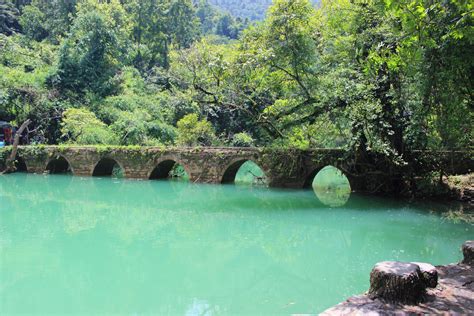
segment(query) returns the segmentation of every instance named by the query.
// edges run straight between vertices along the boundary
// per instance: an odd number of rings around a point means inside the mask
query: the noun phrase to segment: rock
[[[435,289],[427,289],[426,299],[420,304],[416,305],[396,304],[380,299],[371,299],[366,295],[360,295],[354,296],[339,304],[325,311],[321,315],[347,316],[352,315],[440,315],[474,315],[474,265],[456,264],[451,264],[446,266],[437,266],[439,286]]]
[[[463,244],[462,249],[463,254],[464,258],[462,262],[462,263],[470,265],[473,265],[474,263],[474,240],[470,240],[472,241],[467,241]]]
[[[368,296],[372,299],[380,298],[390,302],[397,302],[407,304],[416,304],[422,300],[426,291],[426,285],[420,268],[417,264],[391,261],[385,261],[375,265],[370,275],[370,288],[368,294]]]
[[[436,287],[438,283],[438,273],[436,269],[433,265],[426,263],[417,262],[413,262],[413,264],[415,264],[419,266],[425,285],[428,288],[436,288]]]

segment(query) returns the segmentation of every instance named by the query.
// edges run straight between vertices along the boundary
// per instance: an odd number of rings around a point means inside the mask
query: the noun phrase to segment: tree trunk
[[[372,299],[380,298],[390,302],[395,302],[407,304],[415,304],[422,301],[426,288],[419,266],[415,264],[409,263],[387,261],[376,264],[370,275],[370,282],[369,297]]]
[[[7,173],[16,171],[15,162],[14,164],[16,157],[17,153],[21,135],[31,122],[31,120],[27,119],[20,127],[17,131],[14,138],[14,142],[12,147],[12,151],[9,158],[6,161],[6,168],[3,173]]]
[[[433,265],[427,263],[419,262],[411,262],[414,264],[418,265],[420,269],[425,285],[428,288],[436,288],[438,284],[438,273],[436,269]]]
[[[474,265],[474,242],[472,239],[471,241],[467,241],[463,244],[462,249],[464,258],[462,262],[463,263],[465,264]]]

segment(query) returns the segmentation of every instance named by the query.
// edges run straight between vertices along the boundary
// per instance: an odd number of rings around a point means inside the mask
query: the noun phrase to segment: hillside
[[[209,4],[210,3],[224,10],[229,12],[236,17],[247,18],[250,20],[262,20],[265,18],[265,14],[268,7],[272,4],[272,0],[209,0]],[[315,4],[320,2],[320,0],[311,0]]]

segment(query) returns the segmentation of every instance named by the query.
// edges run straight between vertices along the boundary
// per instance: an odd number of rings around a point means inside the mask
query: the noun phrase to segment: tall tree
[[[10,35],[20,30],[19,19],[19,11],[12,2],[4,0],[0,0],[0,33],[7,34],[5,35]]]
[[[89,91],[101,96],[105,96],[113,93],[117,87],[114,77],[117,73],[118,69],[116,44],[117,40],[116,34],[107,26],[105,17],[96,11],[90,11],[88,12],[83,12],[76,18],[72,27],[70,36],[65,40],[61,47],[58,67],[56,73],[49,78],[50,85],[58,88],[64,92],[69,92],[82,94]]]
[[[44,18],[43,20],[36,20],[41,23],[41,27],[45,29],[51,42],[58,44],[60,42],[61,38],[65,36],[69,30],[75,15],[77,0],[32,0],[30,5],[43,14]],[[26,10],[24,6],[22,10]]]
[[[192,4],[189,0],[167,0],[163,1],[149,0],[142,1],[134,0],[127,3],[127,9],[132,17],[133,25],[133,39],[135,51],[134,60],[134,65],[143,71],[148,71],[157,65],[165,68],[169,68],[169,57],[170,45],[175,45],[179,48],[187,48],[197,35],[196,30],[198,30],[198,20],[195,14]]]
[[[199,22],[193,5],[191,0],[172,0],[169,4],[168,11],[166,16],[167,34],[169,43],[175,45],[177,49],[188,48],[199,35]]]

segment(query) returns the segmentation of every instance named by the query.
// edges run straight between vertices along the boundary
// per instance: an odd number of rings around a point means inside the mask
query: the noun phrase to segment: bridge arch
[[[319,168],[310,173],[305,182],[305,186],[311,188],[320,202],[325,205],[331,207],[340,207],[345,205],[351,196],[352,190],[351,184],[348,177],[344,174],[344,172],[338,168],[331,165],[328,165],[321,168]]]
[[[191,177],[191,173],[189,171],[187,166],[180,162],[180,160],[172,157],[164,157],[158,161],[148,175],[148,179],[151,180],[166,179],[170,177],[170,173],[176,165],[180,165],[184,170],[188,177]]]
[[[121,169],[123,173],[125,173],[125,169],[123,168],[122,164],[115,159],[110,157],[103,157],[95,164],[92,175],[95,176],[112,176],[114,171],[117,167]]]
[[[315,169],[306,176],[304,183],[304,188],[311,188],[313,184],[313,182],[320,173],[322,171],[324,172],[325,170],[332,169],[336,171],[336,170],[340,173],[341,177],[344,177],[348,182],[352,189],[353,182],[352,184],[351,177],[349,176],[342,170],[336,166],[332,165],[324,165],[326,166],[319,167]]]
[[[223,174],[221,178],[221,183],[225,184],[234,183],[236,178],[237,174],[242,166],[246,163],[250,162],[256,165],[260,169],[263,174],[263,179],[258,175],[252,174],[257,180],[263,182],[260,184],[268,184],[268,180],[267,177],[268,173],[260,165],[256,163],[253,159],[240,158],[234,160],[229,164],[225,168]]]
[[[72,167],[67,158],[62,155],[59,155],[55,157],[50,159],[47,163],[45,170],[49,172],[51,174],[59,174],[70,173],[68,172],[74,173]]]
[[[15,164],[16,172],[28,172],[28,168],[26,162],[21,156],[17,155],[15,158]]]

